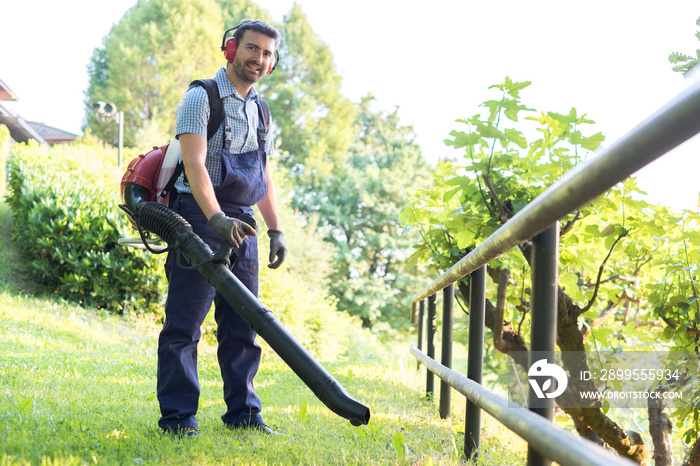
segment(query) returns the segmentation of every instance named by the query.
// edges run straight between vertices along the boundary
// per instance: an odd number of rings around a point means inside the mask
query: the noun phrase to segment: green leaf
[[[675,52],[670,54],[668,58],[669,62],[674,63],[685,62],[692,59],[693,58],[685,54],[679,52]]]
[[[474,239],[473,233],[468,230],[464,229],[455,234],[455,238],[456,242],[459,249],[466,249],[471,243]]]
[[[504,133],[506,139],[514,143],[523,149],[527,148],[527,142],[526,138],[522,134],[522,132],[511,128],[505,128]]]
[[[516,82],[512,81],[509,77],[505,77],[505,89],[508,93],[510,95],[515,98],[519,98],[519,92],[527,87],[531,85],[531,81]]]
[[[445,144],[457,148],[465,147],[475,145],[481,141],[481,135],[478,133],[468,133],[453,131],[449,134],[455,138],[453,141],[449,140],[444,140]]]
[[[401,462],[405,461],[406,457],[406,451],[405,438],[403,434],[399,431],[394,434],[392,438],[391,443],[395,450],[397,454],[398,460]]]
[[[598,224],[590,224],[585,227],[584,231],[589,234],[593,236],[599,236],[601,235]]]
[[[670,341],[673,337],[675,332],[673,328],[669,326],[665,326],[663,330],[663,336],[666,341]]]
[[[482,125],[478,128],[481,132],[481,136],[485,138],[498,139],[506,139],[504,135],[496,126],[490,125]]]
[[[527,206],[528,203],[524,200],[520,199],[515,199],[517,200],[512,201],[513,206],[513,210],[516,214]]]
[[[586,149],[590,150],[594,150],[598,148],[603,141],[605,140],[605,136],[599,132],[587,138],[582,138],[581,142],[581,146]]]
[[[605,248],[606,250],[610,250],[617,239],[616,236],[607,236],[604,243],[605,244]]]
[[[612,329],[605,327],[599,327],[594,330],[595,338],[600,342],[607,344],[611,338],[617,333]]]
[[[617,225],[615,224],[609,224],[604,228],[602,232],[600,232],[600,236],[604,237],[608,236],[612,234],[616,231]]]
[[[491,123],[495,121],[497,115],[501,108],[501,102],[493,100],[491,100],[483,103],[482,105],[489,108],[489,116],[487,121]]]
[[[452,189],[445,192],[443,196],[443,203],[447,204],[455,195],[461,191],[461,187],[457,187],[457,188]]]
[[[570,272],[561,275],[559,279],[560,284],[568,290],[578,287],[579,278],[577,274]]]

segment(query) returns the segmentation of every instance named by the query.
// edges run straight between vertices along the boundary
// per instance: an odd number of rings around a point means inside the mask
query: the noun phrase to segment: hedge
[[[74,143],[49,147],[34,143],[12,145],[8,168],[9,176],[7,200],[13,216],[13,239],[29,265],[35,281],[60,297],[119,314],[131,312],[158,312],[162,306],[164,291],[162,266],[163,258],[146,252],[120,246],[116,243],[123,232],[133,236],[124,214],[118,208],[121,171],[115,164],[114,150],[106,147],[89,136]]]

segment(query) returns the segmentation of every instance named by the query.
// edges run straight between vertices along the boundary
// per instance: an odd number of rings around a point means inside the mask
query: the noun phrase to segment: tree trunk
[[[625,430],[603,413],[600,402],[592,400],[587,406],[568,408],[564,410],[572,418],[578,434],[595,440],[592,429],[597,436],[619,454],[643,465],[649,465],[651,457],[649,447],[637,432]],[[572,375],[590,370],[584,354],[586,348],[583,341],[583,334],[578,325],[579,308],[568,295],[559,288],[557,318],[557,343],[562,351],[564,365]],[[529,351],[520,334],[508,326],[503,324],[499,351],[507,354],[513,351]],[[583,391],[597,391],[592,380],[577,380],[579,377],[570,377],[569,388],[576,399],[580,399],[579,393]],[[493,331],[497,326],[495,320],[498,314],[496,307],[487,299],[485,320],[486,326]],[[469,297],[470,286],[462,281],[457,285],[463,297]],[[525,244],[520,248],[529,263],[531,246]],[[497,282],[501,272],[495,270],[489,270],[489,276]],[[527,370],[527,358],[523,357],[515,362]]]
[[[592,400],[588,406],[563,409],[572,419],[579,434],[598,443],[602,440],[619,454],[644,466],[650,464],[650,453],[649,448],[638,433],[633,431],[626,431],[604,414],[599,401]],[[565,356],[562,361],[571,374],[590,370],[584,356],[585,347],[582,333],[578,325],[579,307],[575,305],[569,296],[559,289],[558,304],[557,343]],[[520,334],[507,325],[502,325],[501,348],[496,349],[507,354],[513,351],[524,352],[529,351]],[[592,381],[582,381],[572,376],[569,381],[570,393],[580,400],[579,392],[584,391],[597,391]],[[497,315],[496,307],[487,299],[486,306],[485,324],[492,332],[496,326],[495,319]],[[457,286],[463,298],[469,296],[470,286],[461,280]],[[527,370],[527,356],[518,358],[515,362]],[[494,271],[489,271],[489,275],[493,277]],[[520,357],[527,353],[519,353]]]
[[[600,402],[591,400],[589,405],[565,410],[574,419],[578,418],[596,432],[602,440],[615,450],[619,454],[635,461],[642,465],[649,465],[650,457],[649,448],[638,433],[624,430],[603,413]],[[562,352],[562,361],[571,374],[578,374],[589,369],[584,353],[585,349],[582,333],[578,325],[579,307],[575,305],[569,296],[559,289],[558,296],[558,344]],[[580,398],[579,393],[587,391],[597,391],[592,380],[584,381],[577,377],[569,377],[569,386],[576,400]]]
[[[689,457],[687,461],[682,466],[700,466],[700,438],[696,440],[696,441],[692,449]]]
[[[600,401],[592,401],[586,406],[564,410],[571,416],[573,420],[589,427],[608,445],[621,455],[631,459],[644,466],[650,464],[650,455],[649,448],[637,432],[624,430],[602,412]],[[570,374],[578,374],[589,369],[584,353],[585,349],[583,333],[578,324],[578,318],[582,311],[562,289],[558,287],[557,338],[557,343],[562,352],[562,362]],[[576,377],[569,377],[569,387],[575,399],[581,399],[580,392],[585,391],[597,391],[592,380],[583,381]],[[524,257],[531,266],[532,246],[528,241],[519,246]],[[581,431],[577,423],[577,431]]]
[[[503,322],[500,327],[501,331],[501,337],[498,345],[495,344],[496,349],[501,352],[508,355],[521,367],[527,372],[528,368],[528,348],[525,344],[520,334],[513,329],[511,325],[505,325]],[[579,435],[592,441],[602,446],[604,442],[592,428],[585,422],[583,417],[571,409],[562,409],[572,418],[576,430]],[[495,331],[499,326],[495,323],[498,315],[497,309],[488,299],[486,302],[485,325],[494,333],[494,343],[496,339]],[[458,288],[464,302],[468,302],[467,298],[470,293],[470,285],[461,280],[458,284]],[[568,388],[560,398],[568,397],[569,401],[561,404],[571,406],[572,392]],[[496,272],[489,269],[489,274],[493,276]]]
[[[654,399],[650,397],[648,400],[649,430],[654,448],[653,458],[655,462],[655,466],[673,466],[672,430],[672,423],[668,415],[668,411],[662,399]],[[664,389],[660,388],[655,391],[661,393]]]

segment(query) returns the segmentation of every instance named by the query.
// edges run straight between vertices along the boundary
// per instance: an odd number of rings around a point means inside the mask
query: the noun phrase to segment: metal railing
[[[528,465],[549,465],[552,459],[563,465],[587,465],[636,464],[626,458],[618,458],[592,442],[575,436],[551,423],[554,409],[554,399],[540,400],[530,411],[508,407],[508,401],[482,386],[486,289],[486,264],[527,240],[532,240],[531,352],[554,354],[556,342],[559,220],[586,204],[635,172],[700,132],[700,83],[695,83],[608,148],[604,149],[595,157],[577,166],[546,190],[472,251],[413,297],[412,319],[418,324],[419,344],[411,348],[412,354],[427,367],[426,392],[433,395],[433,373],[441,379],[440,400],[440,416],[447,419],[450,411],[450,386],[467,398],[466,409],[464,452],[467,458],[475,457],[479,448],[482,409],[528,442]],[[470,275],[468,357],[466,378],[451,370],[454,283]],[[443,289],[442,364],[435,362],[433,339],[435,332],[436,294]],[[426,329],[427,355],[422,352],[426,298],[428,303]],[[530,387],[529,401],[536,396]]]

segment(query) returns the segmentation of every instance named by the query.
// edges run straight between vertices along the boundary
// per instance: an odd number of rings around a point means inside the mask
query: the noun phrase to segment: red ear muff
[[[277,63],[279,62],[279,53],[276,51],[275,51],[273,60],[271,62],[269,66],[267,74],[269,74],[273,72],[276,68]]]
[[[237,46],[237,41],[235,37],[231,37],[225,41],[225,46],[223,47],[224,55],[225,59],[230,63],[234,60],[236,54]]]

